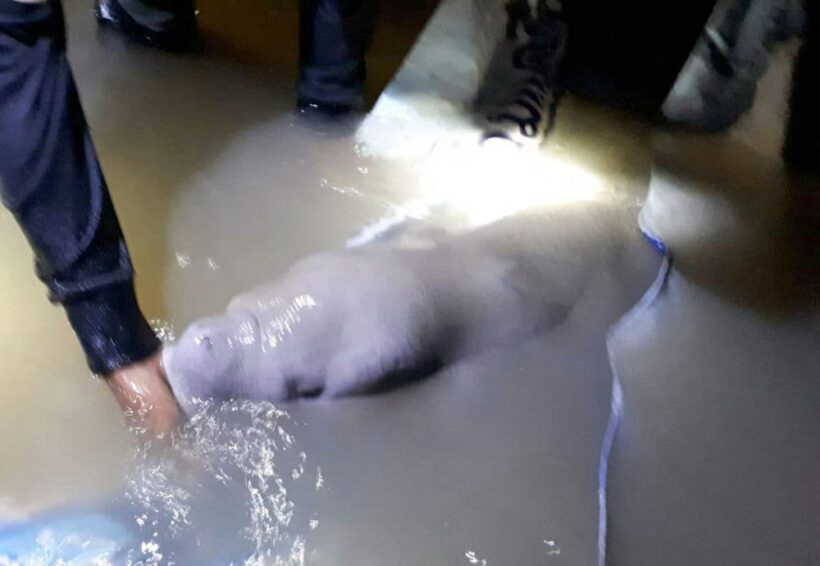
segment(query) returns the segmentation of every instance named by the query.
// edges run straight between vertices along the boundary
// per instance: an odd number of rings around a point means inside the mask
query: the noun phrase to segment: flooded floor
[[[261,1],[250,8],[250,20],[216,2],[200,5],[204,34],[213,53],[206,56],[174,56],[125,44],[108,34],[98,35],[90,5],[66,1],[70,57],[98,149],[138,273],[137,291],[147,317],[172,322],[180,329],[196,317],[222,308],[231,296],[277,274],[303,255],[339,245],[375,213],[364,205],[320,185],[322,179],[357,181],[356,155],[352,142],[298,128],[294,122],[297,37],[296,4],[283,3],[274,9]],[[2,210],[2,308],[3,377],[2,450],[16,464],[0,466],[2,508],[10,510],[37,508],[79,493],[98,492],[121,478],[117,465],[128,447],[124,430],[106,392],[90,377],[62,312],[50,306],[33,273],[30,250],[10,215]],[[416,13],[407,7],[400,15],[412,24],[396,31],[390,13],[375,40],[370,89],[385,84],[424,23],[425,8]],[[180,302],[175,297],[197,294]]]
[[[355,125],[316,128],[293,114],[296,46],[295,9],[256,2],[245,13],[204,1],[201,18],[213,52],[201,57],[174,56],[121,44],[116,38],[98,37],[88,4],[66,1],[71,58],[88,117],[138,272],[137,290],[147,316],[180,331],[196,318],[221,311],[235,294],[278,276],[296,260],[318,251],[341,248],[366,227],[425,191],[419,166],[372,158],[355,143]],[[386,395],[328,403],[295,403],[287,406],[311,485],[322,484],[315,494],[292,502],[307,519],[295,530],[305,536],[307,564],[323,565],[593,564],[596,558],[598,455],[610,408],[611,377],[605,342],[608,328],[637,301],[656,275],[658,262],[651,252],[621,281],[601,279],[594,294],[550,335],[464,360],[428,380]],[[602,194],[637,214],[644,201],[643,222],[667,242],[676,258],[666,310],[624,340],[619,369],[639,391],[641,380],[678,384],[696,367],[700,381],[720,384],[725,378],[752,382],[773,375],[818,375],[820,358],[808,345],[820,334],[817,297],[793,281],[790,240],[782,222],[789,182],[779,169],[777,116],[783,116],[784,66],[775,66],[764,89],[765,108],[747,120],[735,135],[713,139],[658,135],[628,116],[571,98],[561,105],[556,131],[541,150],[572,161],[600,182]],[[65,502],[100,500],[121,492],[131,444],[108,390],[92,378],[61,310],[51,307],[33,273],[30,251],[9,214],[0,214],[0,384],[0,521],[20,518]],[[430,10],[426,5],[388,11],[372,53],[371,100],[392,75]],[[636,529],[649,528],[652,509],[627,510],[632,526],[622,535],[633,543]],[[658,564],[657,548],[644,548],[623,557],[623,565]],[[765,364],[755,363],[761,339],[766,341]],[[626,495],[615,493],[615,503],[625,505]],[[680,426],[679,414],[663,426]],[[660,439],[636,437],[652,445]]]

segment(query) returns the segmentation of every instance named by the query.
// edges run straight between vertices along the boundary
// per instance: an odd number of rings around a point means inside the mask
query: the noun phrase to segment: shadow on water
[[[675,133],[656,136],[654,143],[657,167],[645,216],[674,249],[676,268],[687,280],[725,299],[769,316],[782,317],[805,311],[817,306],[817,290],[811,274],[817,271],[816,259],[803,244],[813,227],[800,224],[788,207],[800,181],[789,175],[780,159],[765,155],[730,137]]]

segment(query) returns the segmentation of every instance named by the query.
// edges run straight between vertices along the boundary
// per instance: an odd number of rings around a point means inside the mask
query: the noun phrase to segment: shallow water
[[[631,279],[619,282],[603,278],[570,320],[547,337],[463,361],[430,380],[385,396],[328,403],[295,403],[282,408],[289,414],[256,420],[256,430],[244,427],[259,408],[243,406],[239,423],[217,427],[230,408],[207,408],[186,434],[189,446],[211,466],[175,481],[179,463],[136,450],[107,391],[90,377],[61,311],[50,307],[33,275],[28,248],[8,215],[0,215],[0,313],[0,353],[3,391],[0,407],[0,523],[69,502],[86,506],[129,495],[113,515],[126,522],[133,562],[155,563],[206,564],[203,554],[221,565],[273,554],[290,565],[432,564],[593,564],[595,555],[598,450],[609,407],[609,365],[603,345],[607,327],[636,300],[654,274],[651,260]],[[452,229],[462,230],[539,201],[526,191],[475,206],[475,171],[448,177],[439,167],[435,192],[423,166],[378,160],[356,145],[350,129],[316,129],[300,122],[291,114],[292,74],[240,66],[223,58],[181,58],[96,41],[87,5],[67,1],[73,62],[100,153],[139,271],[138,290],[145,309],[169,337],[200,316],[222,310],[232,295],[273,278],[304,255],[368,238],[398,216],[427,229],[414,232],[422,240]],[[768,308],[777,305],[781,251],[766,238],[777,225],[776,203],[785,190],[780,176],[760,176],[760,169],[738,166],[735,178],[691,182],[703,157],[679,145],[681,177],[654,195],[651,218],[678,255],[684,284],[674,289],[685,323],[663,326],[664,355],[631,360],[643,375],[676,380],[694,352],[716,337],[734,344],[734,356],[756,348],[754,341],[735,330],[751,324],[735,310],[747,310],[754,323],[769,328]],[[551,156],[576,163],[601,184],[600,198],[615,199],[633,209],[646,197],[651,153],[648,128],[617,113],[571,99],[564,102],[555,134],[545,145]],[[755,134],[748,164],[778,147]],[[231,451],[231,436],[241,430],[250,458]],[[43,538],[44,552],[79,541],[69,538]],[[771,336],[773,357],[790,349]],[[295,440],[292,446],[278,432],[281,419]],[[815,328],[793,324],[801,336],[811,336]],[[721,331],[701,335],[691,330],[702,325]],[[275,501],[257,498],[264,485]],[[396,57],[377,48],[376,58]],[[757,133],[760,120],[746,127]]]
[[[380,162],[355,145],[351,129],[317,129],[297,121],[290,111],[292,92],[280,78],[216,59],[180,58],[95,41],[91,19],[82,4],[68,2],[67,7],[72,40],[71,54],[89,118],[137,267],[139,295],[147,314],[171,337],[195,318],[221,310],[234,294],[276,276],[297,259],[318,250],[343,247],[366,228],[420,200],[438,226],[463,228],[471,222],[452,205],[466,201],[460,192],[445,202],[423,185],[417,165]],[[545,396],[541,347],[521,345],[533,360],[522,364],[516,351],[490,357],[488,361],[453,369],[427,386],[376,399],[353,400],[331,405],[298,404],[287,407],[309,460],[302,479],[323,489],[299,532],[306,540],[306,561],[338,564],[429,562],[430,556],[461,563],[468,548],[490,561],[528,562],[530,557],[547,556],[543,540],[557,540],[565,553],[589,554],[595,526],[585,520],[594,510],[594,498],[587,488],[594,479],[595,432],[607,410],[606,387],[549,389],[556,411],[530,401]],[[4,402],[0,439],[7,464],[0,468],[4,520],[28,516],[61,503],[106,501],[121,494],[128,477],[143,473],[146,481],[131,485],[131,499],[140,505],[126,514],[130,525],[140,527],[136,550],[171,555],[149,527],[158,515],[176,514],[183,541],[207,526],[194,519],[189,487],[164,483],[162,467],[134,463],[130,439],[107,392],[89,376],[61,313],[47,305],[30,269],[29,253],[10,217],[2,216],[4,256],[3,335]],[[548,426],[561,402],[588,407],[574,412],[575,425]],[[584,375],[588,362],[598,368],[587,376],[597,381],[606,358],[598,356],[579,367],[556,367],[554,372]],[[587,479],[575,488],[542,491],[543,484],[571,485],[580,468]],[[499,382],[496,376],[520,373],[518,387]],[[602,343],[580,331],[585,348]],[[505,532],[509,521],[520,523],[515,537]],[[223,506],[211,504],[212,516],[222,519]],[[515,487],[508,485],[507,472],[517,469]],[[544,442],[544,429],[553,428],[554,441]],[[611,313],[592,325],[600,332]],[[231,559],[244,560],[252,553],[239,552]],[[48,355],[32,355],[33,344]],[[312,507],[293,498],[300,510]]]
[[[26,525],[5,528],[0,537],[0,563],[9,566],[44,566],[54,564],[119,564],[131,566],[157,566],[161,564],[242,564],[248,566],[304,566],[309,534],[318,528],[319,520],[313,508],[316,496],[323,490],[324,478],[300,446],[292,431],[299,428],[284,411],[267,403],[235,402],[226,403],[198,402],[171,445],[159,444],[136,429],[123,489],[97,504],[69,507]]]

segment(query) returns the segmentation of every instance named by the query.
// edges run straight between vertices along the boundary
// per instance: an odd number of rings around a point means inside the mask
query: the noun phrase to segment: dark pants
[[[372,38],[373,18],[372,0],[300,0],[300,69],[298,95],[303,100],[360,107],[363,102],[363,88],[365,77],[365,54]]]
[[[790,115],[784,151],[784,159],[795,171],[820,176],[820,3],[816,0],[805,0],[806,18],[802,46],[795,63],[790,104]],[[820,191],[819,183],[814,186]]]
[[[298,96],[305,101],[359,107],[363,102],[363,89],[365,77],[365,54],[372,37],[375,8],[373,0],[300,0],[300,56]],[[193,9],[193,0],[119,0],[120,5],[134,19],[141,24],[157,31],[169,31],[173,29],[177,19],[189,17]]]
[[[58,2],[36,5],[0,0],[0,175],[3,203],[13,214],[25,233],[35,253],[37,274],[49,289],[51,299],[62,303],[86,353],[91,369],[104,374],[147,357],[158,349],[158,341],[139,310],[133,290],[133,272],[128,252],[97,160],[65,53],[65,34],[61,8]]]

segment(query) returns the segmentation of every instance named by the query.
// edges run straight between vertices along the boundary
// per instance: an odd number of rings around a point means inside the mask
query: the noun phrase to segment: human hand
[[[170,440],[171,434],[176,428],[180,419],[180,411],[176,400],[166,380],[161,362],[161,354],[158,353],[147,359],[130,365],[115,371],[106,377],[106,381],[119,405],[123,411],[132,430],[164,440]]]

